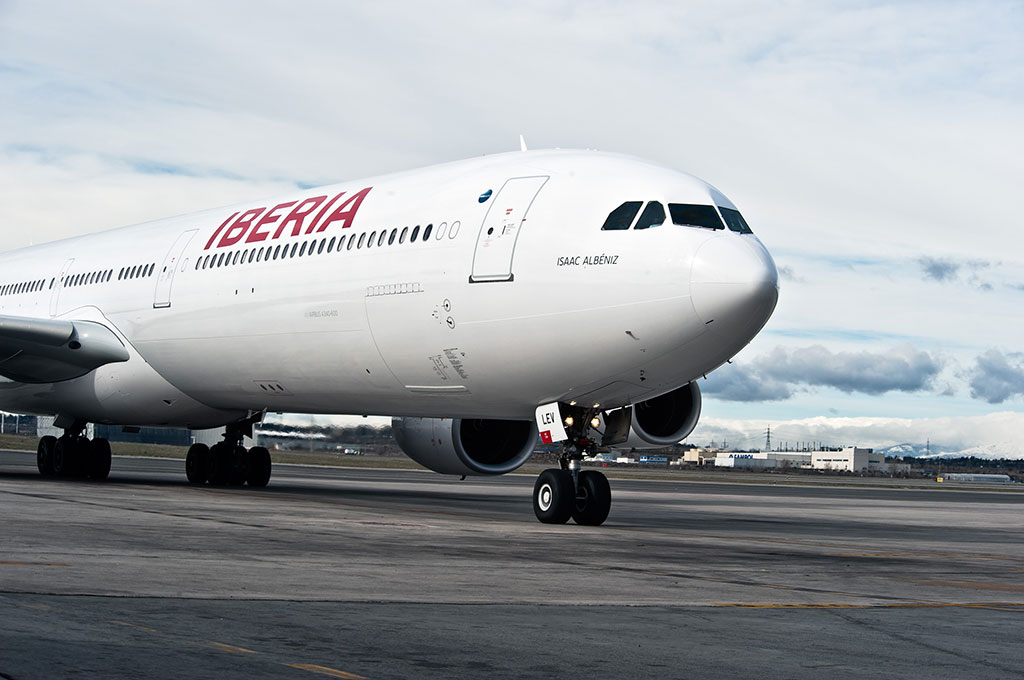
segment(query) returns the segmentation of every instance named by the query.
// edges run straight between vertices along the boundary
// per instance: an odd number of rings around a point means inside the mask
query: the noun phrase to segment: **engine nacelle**
[[[396,418],[392,419],[393,435],[404,453],[418,463],[437,473],[459,475],[501,475],[517,469],[530,458],[538,441],[538,429],[534,421],[433,418]]]
[[[632,430],[643,441],[658,446],[670,446],[680,441],[690,434],[697,424],[701,409],[701,393],[695,380],[673,391],[633,406]]]

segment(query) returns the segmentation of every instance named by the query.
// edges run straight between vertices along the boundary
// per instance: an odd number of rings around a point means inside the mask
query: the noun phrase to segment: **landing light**
[[[596,428],[600,426],[600,421],[599,417],[596,416],[591,419],[590,424],[592,428]]]
[[[574,422],[574,418],[571,416],[567,416],[564,421],[566,426],[570,427],[572,426]]]

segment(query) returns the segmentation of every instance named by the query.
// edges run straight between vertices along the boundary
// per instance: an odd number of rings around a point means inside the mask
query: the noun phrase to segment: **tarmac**
[[[115,457],[108,482],[42,479],[35,471],[35,454],[0,451],[0,678],[396,678],[1024,678],[1024,493],[943,487],[910,489],[615,479],[610,519],[603,527],[541,525],[532,515],[533,475],[461,480],[418,471],[277,465],[267,489],[189,487],[180,461]]]

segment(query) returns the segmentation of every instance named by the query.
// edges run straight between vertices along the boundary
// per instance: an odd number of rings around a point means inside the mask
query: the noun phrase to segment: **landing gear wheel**
[[[69,436],[65,435],[57,438],[53,452],[53,468],[56,476],[68,477],[77,476],[82,469],[84,461],[82,460],[85,447],[78,437]]]
[[[40,438],[37,449],[37,465],[40,475],[47,477],[51,477],[56,475],[53,462],[54,450],[57,439],[53,436],[47,436]]]
[[[208,480],[210,484],[220,486],[228,484],[231,478],[231,470],[233,461],[234,447],[228,444],[222,442],[214,445],[210,450],[208,473]]]
[[[266,487],[271,476],[272,467],[272,463],[269,451],[263,447],[253,447],[248,453],[246,480],[250,487]]]
[[[87,448],[86,473],[88,477],[94,480],[101,481],[106,480],[109,474],[111,466],[111,448],[108,440],[104,438],[97,438],[88,443]]]
[[[607,479],[602,473],[592,470],[587,470],[579,473],[577,491],[571,514],[575,523],[582,525],[597,526],[602,524],[606,519],[610,511],[611,499],[610,485]]]
[[[245,484],[247,473],[247,453],[245,448],[241,446],[235,446],[231,460],[231,464],[228,483],[232,486],[241,486]]]
[[[187,453],[185,463],[186,475],[189,482],[196,485],[203,484],[207,481],[209,474],[211,453],[209,446],[199,443],[191,446]]]
[[[533,496],[533,504],[535,515],[540,522],[550,524],[563,524],[567,522],[573,511],[575,494],[571,475],[566,471],[558,469],[547,469],[540,474],[535,484]]]

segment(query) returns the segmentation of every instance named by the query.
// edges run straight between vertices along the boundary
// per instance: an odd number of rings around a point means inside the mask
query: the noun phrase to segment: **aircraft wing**
[[[123,362],[129,360],[129,353],[117,336],[107,327],[95,322],[45,319],[0,315],[0,375],[13,381],[25,383],[50,383],[73,379],[108,363]]]

